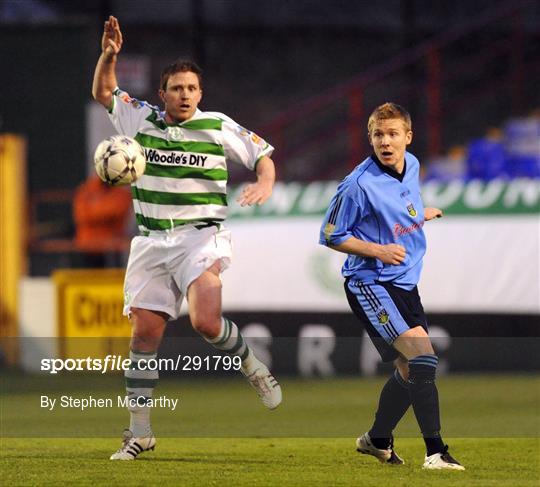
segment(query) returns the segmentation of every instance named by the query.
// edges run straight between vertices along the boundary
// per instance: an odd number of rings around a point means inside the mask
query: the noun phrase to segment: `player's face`
[[[370,142],[379,161],[384,165],[391,168],[400,174],[403,170],[406,147],[412,142],[412,131],[407,129],[403,120],[399,119],[376,120],[369,135]]]
[[[159,94],[165,105],[166,118],[167,122],[181,122],[190,119],[194,114],[202,97],[202,92],[198,77],[195,73],[189,71],[185,72],[178,72],[173,74],[168,78],[167,83],[166,90],[159,90]]]

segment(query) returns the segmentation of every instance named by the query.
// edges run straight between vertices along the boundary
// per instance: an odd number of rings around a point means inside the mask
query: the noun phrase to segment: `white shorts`
[[[222,272],[230,265],[232,255],[231,236],[229,231],[221,227],[212,226],[198,229],[191,225],[186,225],[168,232],[151,232],[149,236],[137,236],[132,239],[124,285],[124,315],[128,316],[132,307],[165,312],[173,319],[178,318],[183,298],[187,293],[188,286],[216,261],[220,260]]]

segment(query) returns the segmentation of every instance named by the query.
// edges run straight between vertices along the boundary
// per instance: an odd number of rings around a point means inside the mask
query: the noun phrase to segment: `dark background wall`
[[[29,190],[63,188],[72,187],[83,179],[84,175],[85,109],[91,82],[92,65],[90,61],[90,43],[88,39],[94,31],[86,24],[64,26],[20,25],[2,25],[0,32],[0,59],[2,86],[0,93],[0,131],[19,133],[29,138]]]
[[[99,43],[104,18],[109,12],[119,17],[124,33],[123,54],[145,54],[151,57],[152,89],[145,93],[131,93],[155,103],[160,68],[180,56],[194,57],[205,69],[205,94],[202,108],[225,112],[247,127],[264,129],[272,118],[286,110],[294,110],[298,103],[385,62],[409,48],[497,10],[490,0],[430,2],[426,0],[390,1],[375,5],[366,1],[277,1],[267,2],[203,0],[163,1],[148,2],[120,0],[75,2],[70,1],[4,0],[0,5],[0,59],[2,88],[0,92],[0,131],[25,134],[29,141],[29,188],[31,192],[42,189],[73,188],[86,177],[85,106],[89,102],[92,74],[100,50]],[[481,58],[498,39],[516,31],[516,17],[509,16],[461,44],[453,44],[447,57],[444,99],[447,108],[440,116],[454,121],[444,127],[445,146],[481,134],[487,126],[500,122],[510,115],[511,81],[505,74],[497,79],[497,69],[504,69],[500,60],[476,70],[474,62],[465,67],[459,65],[460,58],[482,45]],[[414,116],[424,111],[426,99],[424,90],[425,64],[419,63],[408,67],[389,79],[366,90],[367,108],[390,96],[401,102],[397,87],[409,86],[411,93],[402,97]],[[537,69],[540,46],[540,3],[524,1],[519,27],[527,61]],[[523,72],[523,113],[540,105],[534,72]],[[338,150],[321,138],[325,149],[316,148],[318,165],[333,164],[341,160]],[[312,174],[303,167],[283,160],[280,176],[286,179],[301,179]],[[425,133],[427,122],[419,115],[414,149],[421,156],[427,152]],[[345,99],[327,106],[328,120],[332,121],[333,112]],[[459,113],[450,109],[456,100],[463,101]],[[347,144],[343,139],[332,138],[335,147]],[[284,134],[295,139],[294,127]],[[334,177],[332,173],[321,171],[322,176]],[[465,96],[474,84],[469,101]],[[488,94],[481,100],[476,94]],[[269,140],[277,146],[280,140]],[[274,137],[270,131],[262,135]],[[326,119],[323,107],[321,120]]]

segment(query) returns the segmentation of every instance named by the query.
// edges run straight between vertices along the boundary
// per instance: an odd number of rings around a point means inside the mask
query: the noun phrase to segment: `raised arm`
[[[256,169],[257,181],[256,183],[248,184],[243,190],[238,200],[241,206],[251,205],[256,204],[261,205],[271,196],[275,179],[275,168],[274,163],[271,158],[267,156],[264,156],[258,161]]]
[[[117,56],[121,49],[123,40],[118,20],[111,15],[105,23],[101,44],[102,52],[95,69],[92,90],[92,94],[95,100],[101,104],[108,109],[112,106],[112,92],[117,87],[117,83],[115,71],[116,66]]]

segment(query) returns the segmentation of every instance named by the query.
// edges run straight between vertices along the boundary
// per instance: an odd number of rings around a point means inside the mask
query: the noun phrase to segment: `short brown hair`
[[[167,83],[170,76],[176,73],[181,72],[192,72],[196,74],[198,78],[200,87],[202,88],[202,69],[194,62],[190,60],[184,59],[180,59],[164,68],[161,73],[160,78],[160,88],[165,91],[167,87]]]
[[[399,105],[391,102],[387,102],[379,106],[373,111],[368,120],[368,133],[371,134],[373,126],[378,120],[399,119],[403,121],[407,132],[412,130],[412,123],[410,114],[408,113],[406,109]]]

